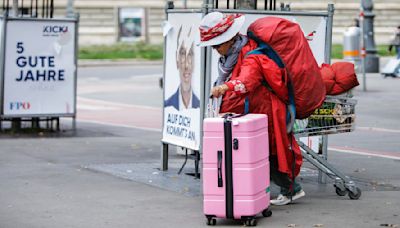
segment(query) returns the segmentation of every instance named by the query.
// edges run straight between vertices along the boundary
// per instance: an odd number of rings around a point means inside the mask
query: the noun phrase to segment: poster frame
[[[204,114],[204,90],[205,84],[203,80],[200,80],[200,114],[200,139],[203,139],[202,138],[202,126]],[[195,14],[203,13],[203,11],[199,9],[167,9],[166,12],[166,19],[168,22],[168,18],[169,14],[177,13],[181,14],[186,13],[197,13]],[[205,50],[201,49],[200,52],[200,78],[204,78],[205,69],[204,71],[205,65]],[[165,86],[166,78],[166,50],[168,46],[168,42],[167,37],[164,37],[164,56],[163,63],[164,61],[163,68],[163,82]],[[163,144],[167,144],[175,146],[179,146],[182,147],[181,145],[177,145],[171,142],[163,140],[163,138],[162,137],[161,141]],[[164,120],[165,116],[164,109],[163,107],[163,114],[162,129],[164,129]],[[163,94],[163,102],[164,102],[166,98],[165,91],[165,87],[164,85]],[[199,146],[199,150],[197,151],[201,151],[201,140],[200,141]]]
[[[76,124],[77,100],[77,73],[78,67],[77,63],[78,49],[78,36],[79,14],[74,18],[58,18],[54,19],[46,18],[27,18],[9,17],[5,14],[2,18],[3,18],[3,31],[1,35],[1,52],[0,54],[2,58],[0,70],[0,119],[19,118],[24,118],[47,117],[73,117],[73,128],[75,129]],[[40,22],[69,22],[74,24],[74,30],[75,32],[73,40],[74,52],[74,68],[73,78],[74,82],[73,85],[73,89],[74,111],[71,113],[51,113],[29,114],[4,114],[4,102],[5,90],[5,58],[7,44],[6,41],[7,24],[11,21],[22,21],[33,22],[31,21]]]

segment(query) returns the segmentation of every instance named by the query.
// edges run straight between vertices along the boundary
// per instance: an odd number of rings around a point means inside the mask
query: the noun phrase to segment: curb
[[[78,60],[78,67],[88,67],[109,66],[144,66],[159,65],[163,65],[163,60],[148,60],[128,59],[106,59],[104,60]],[[379,57],[381,61],[386,62],[390,59],[394,57],[391,56],[390,56]],[[347,61],[343,59],[332,59],[331,62],[333,63],[343,61]]]
[[[120,59],[112,60],[106,59],[108,60],[78,60],[78,67],[88,67],[109,66],[142,66],[157,65],[161,65],[163,64],[163,60],[140,60],[130,59],[132,60]]]

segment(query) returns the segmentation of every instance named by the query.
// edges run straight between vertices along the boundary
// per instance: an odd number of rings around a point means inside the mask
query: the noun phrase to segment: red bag
[[[306,39],[299,25],[295,23],[282,18],[272,17],[264,17],[257,20],[250,25],[248,29],[248,34],[249,38],[253,39],[258,43],[259,47],[265,44],[272,48],[282,61],[285,66],[293,84],[295,106],[296,108],[296,118],[301,119],[306,118],[314,112],[314,110],[321,106],[324,101],[326,95],[324,82],[323,82],[319,68]],[[267,82],[275,79],[265,77]],[[285,96],[283,93],[281,97]],[[276,94],[279,96],[282,94]],[[273,59],[276,63],[278,62]]]
[[[330,95],[335,84],[335,74],[333,70],[329,64],[322,64],[322,65],[320,69],[321,75],[325,85],[326,90],[326,94]]]
[[[335,76],[335,84],[330,95],[337,95],[346,92],[355,87],[359,85],[359,83],[356,76],[354,68],[354,64],[347,62],[338,62],[331,65],[333,72],[334,70]]]
[[[326,95],[337,95],[346,92],[355,87],[359,85],[355,72],[353,64],[348,62],[338,62],[331,65],[327,64],[322,64],[320,71],[324,82],[326,87]]]

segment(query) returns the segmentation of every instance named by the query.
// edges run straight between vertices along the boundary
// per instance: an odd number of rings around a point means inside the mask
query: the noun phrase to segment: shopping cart
[[[357,101],[348,97],[340,96],[327,96],[322,106],[316,110],[308,119],[300,120],[296,120],[294,127],[294,132],[297,139],[307,136],[324,136],[330,134],[335,134],[349,132],[353,131],[355,127],[355,108]],[[361,190],[356,185],[354,181],[337,170],[330,164],[319,154],[299,140],[297,140],[302,152],[302,156],[321,171],[334,180],[334,185],[337,195],[342,196],[348,195],[350,199],[358,199],[361,195]]]

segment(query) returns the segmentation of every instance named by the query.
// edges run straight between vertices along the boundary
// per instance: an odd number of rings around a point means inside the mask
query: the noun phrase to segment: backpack
[[[299,25],[286,19],[275,17],[265,17],[256,20],[249,26],[247,34],[249,38],[254,40],[258,46],[255,50],[249,52],[247,55],[254,54],[262,54],[266,55],[276,63],[280,68],[285,69],[289,79],[287,83],[289,97],[288,112],[288,122],[294,121],[294,117],[298,119],[303,119],[308,117],[319,107],[323,104],[326,95],[325,86],[317,63],[314,57],[307,41]],[[268,84],[268,78],[261,83],[268,88],[273,94],[274,92]],[[268,75],[263,76],[268,77]]]

